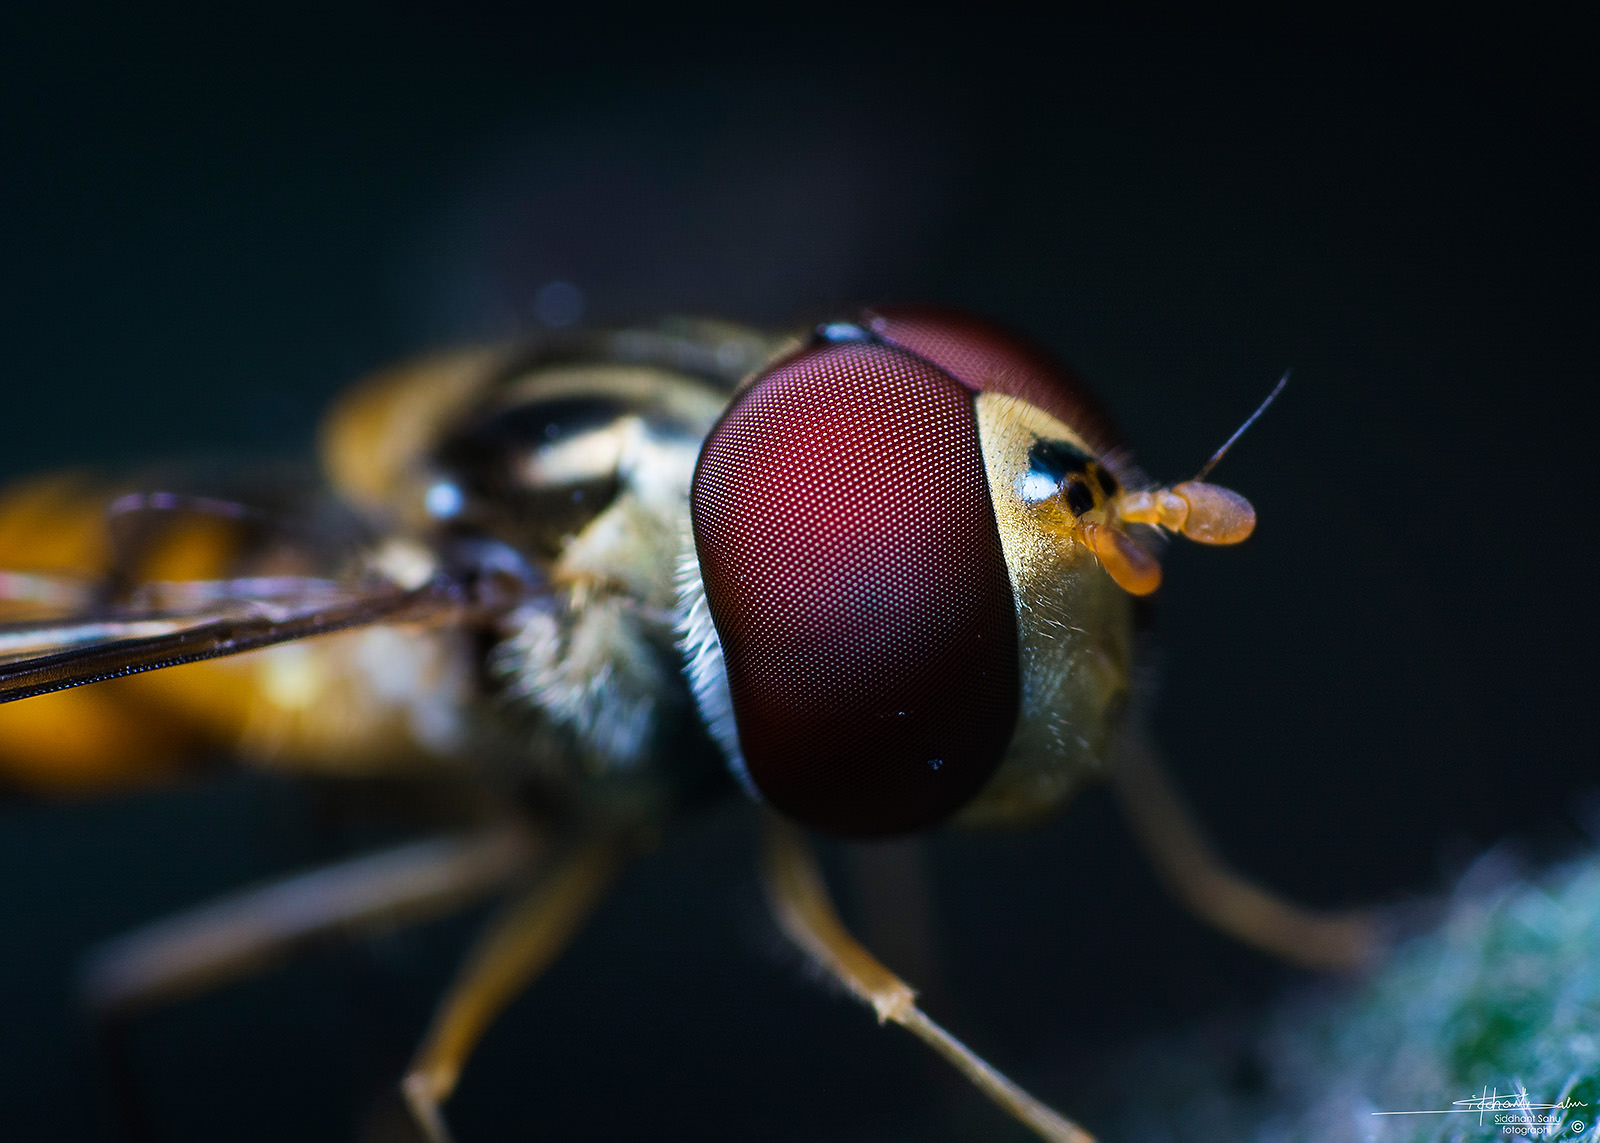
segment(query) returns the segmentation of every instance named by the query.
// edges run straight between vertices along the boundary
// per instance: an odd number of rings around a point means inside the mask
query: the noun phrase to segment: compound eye
[[[842,339],[819,344],[776,365],[744,389],[705,442],[692,487],[690,512],[707,602],[720,639],[741,752],[749,777],[773,806],[811,827],[846,836],[881,836],[917,830],[947,817],[972,798],[997,766],[1013,732],[1020,697],[1016,612],[985,475],[971,390],[932,363],[904,349],[870,340]]]

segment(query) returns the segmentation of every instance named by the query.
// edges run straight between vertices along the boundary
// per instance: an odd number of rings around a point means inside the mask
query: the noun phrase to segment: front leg
[[[849,934],[838,917],[808,843],[798,828],[767,812],[764,872],[770,903],[779,926],[794,943],[810,955],[852,994],[875,1010],[880,1022],[894,1022],[906,1028],[948,1061],[995,1102],[1051,1143],[1095,1143],[1092,1136],[1018,1087],[928,1017],[915,1003],[915,991],[879,962]]]

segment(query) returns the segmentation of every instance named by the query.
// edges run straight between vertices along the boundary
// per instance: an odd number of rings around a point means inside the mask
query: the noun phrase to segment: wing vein
[[[213,620],[169,633],[100,642],[0,665],[0,704],[152,670],[244,653],[273,645],[370,625],[444,621],[464,615],[466,605],[460,585],[441,577],[409,591],[397,588],[319,606],[290,616],[250,616]]]

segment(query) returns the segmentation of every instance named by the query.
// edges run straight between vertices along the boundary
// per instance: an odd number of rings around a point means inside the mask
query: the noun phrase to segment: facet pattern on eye
[[[975,391],[993,392],[1020,398],[1074,428],[1096,455],[1103,456],[1121,446],[1121,435],[1100,402],[1074,372],[1020,336],[968,314],[931,307],[874,307],[863,322],[885,341],[904,348],[932,362]]]
[[[942,370],[893,346],[861,344],[825,345],[779,365],[747,390],[708,438],[692,492],[695,532],[708,598],[724,648],[741,742],[753,778],[773,804],[816,827],[853,835],[902,833],[947,816],[973,795],[997,764],[1011,736],[1018,700],[1015,608],[989,497],[969,391]]]

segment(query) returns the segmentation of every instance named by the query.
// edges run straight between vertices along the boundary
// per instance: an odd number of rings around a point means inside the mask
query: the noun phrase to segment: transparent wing
[[[210,487],[241,494],[237,500],[175,491],[128,492],[71,474],[46,476],[0,491],[0,703],[165,667],[226,656],[351,628],[380,624],[458,622],[466,610],[461,582],[442,575],[409,590],[381,574],[350,571],[372,536],[364,521],[307,481],[274,470],[168,476],[177,487]]]
[[[385,583],[346,589],[326,581],[271,578],[254,585],[268,590],[246,595],[240,589],[247,581],[222,581],[144,586],[188,590],[191,607],[169,611],[118,609],[118,614],[0,626],[0,704],[152,670],[238,654],[278,644],[364,626],[407,623],[439,624],[462,621],[467,611],[466,593],[456,581],[440,577],[412,590]]]
[[[354,601],[360,594],[333,580],[298,576],[244,577],[231,579],[153,582],[136,585],[112,606],[99,601],[99,585],[94,581],[0,571],[0,601],[38,605],[43,614],[21,621],[0,622],[0,664],[21,654],[38,654],[112,640],[172,634],[196,623],[234,618],[270,616],[320,605]]]

